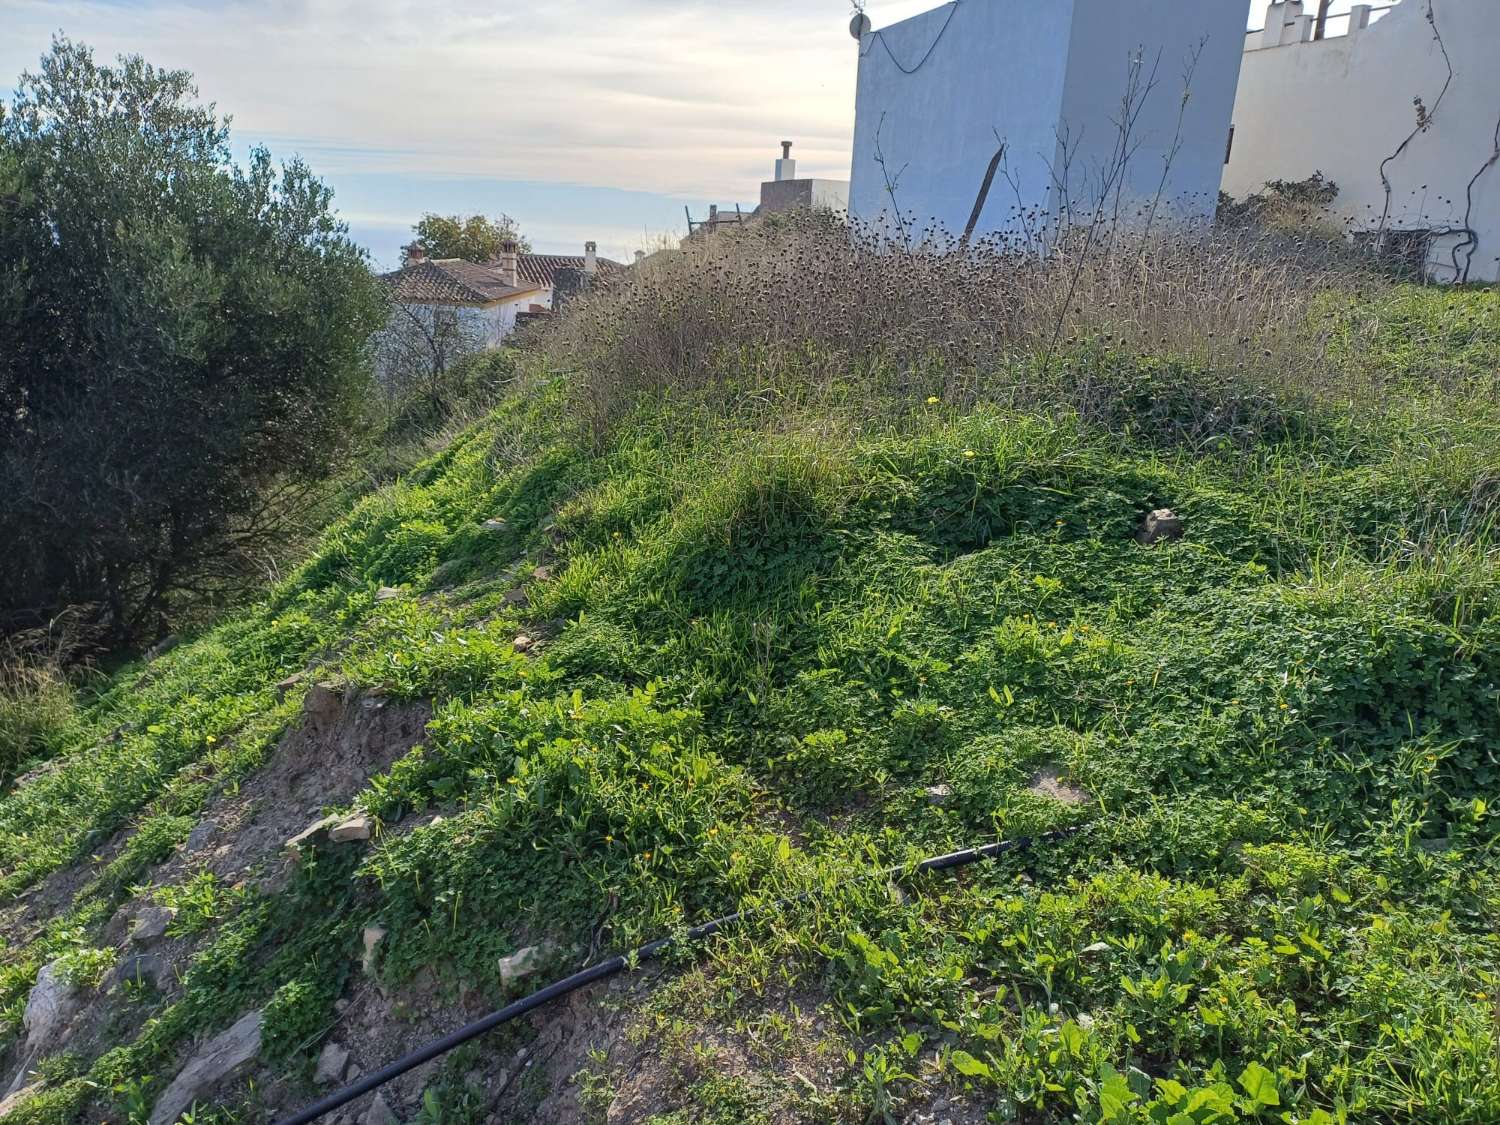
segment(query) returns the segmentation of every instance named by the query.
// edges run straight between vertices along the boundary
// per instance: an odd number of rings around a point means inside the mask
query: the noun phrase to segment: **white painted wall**
[[[1000,135],[1008,145],[1008,166],[1023,186],[1028,205],[1045,205],[1049,162],[1054,154],[1067,67],[1073,0],[960,0],[861,37],[850,192],[850,214],[867,223],[890,228],[891,198],[886,179],[893,180],[900,211],[915,213],[919,230],[933,219],[955,234],[962,232]],[[1015,198],[1003,182],[992,189],[980,230],[1003,229],[1014,216]],[[910,75],[901,70],[915,68],[930,49],[931,57]],[[876,152],[884,155],[886,171],[883,175]]]
[[[1153,197],[1162,181],[1163,161],[1177,130],[1185,62],[1200,40],[1204,45],[1183,122],[1182,145],[1164,189],[1168,200],[1194,214],[1210,214],[1218,188],[1250,0],[960,0],[861,37],[850,211],[864,221],[891,228],[891,179],[902,211],[915,213],[917,231],[933,221],[955,234],[963,232],[990,159],[1003,138],[1007,146],[1005,170],[1015,185],[997,178],[977,228],[980,233],[1016,229],[1020,211],[1053,215],[1063,193],[1054,191],[1054,171],[1061,176],[1059,136],[1069,137],[1068,194],[1076,207],[1097,194],[1102,170],[1109,165],[1132,52],[1142,53],[1146,73],[1156,66],[1158,78],[1136,125],[1137,148],[1125,186],[1131,195]]]
[[[1320,170],[1340,187],[1332,217],[1358,231],[1376,228],[1386,197],[1378,168],[1417,124],[1413,98],[1420,96],[1431,111],[1449,71],[1427,18],[1429,0],[1404,0],[1384,18],[1355,33],[1309,43],[1290,33],[1277,45],[1262,46],[1262,36],[1254,36],[1244,59],[1234,116],[1235,140],[1223,187],[1238,198],[1257,190],[1268,180],[1301,180]],[[1443,228],[1463,225],[1467,184],[1493,152],[1500,113],[1500,3],[1495,0],[1430,0],[1435,23],[1456,75],[1431,124],[1386,171],[1392,185],[1389,229]],[[1480,238],[1470,260],[1470,280],[1496,280],[1500,267],[1500,165],[1489,169],[1475,185],[1471,224]],[[1436,238],[1428,268],[1440,281],[1454,278],[1453,253],[1460,235]]]
[[[1154,74],[1155,86],[1144,100],[1132,140],[1141,144],[1125,168],[1124,198],[1140,204],[1157,198],[1180,219],[1212,218],[1223,173],[1250,0],[1077,0],[1061,116],[1062,125],[1081,138],[1085,198],[1094,197],[1117,141],[1122,96],[1129,82],[1131,51],[1139,50],[1141,82]],[[1198,57],[1189,79],[1187,72],[1196,51]],[[1080,193],[1078,185],[1070,186],[1075,199]]]

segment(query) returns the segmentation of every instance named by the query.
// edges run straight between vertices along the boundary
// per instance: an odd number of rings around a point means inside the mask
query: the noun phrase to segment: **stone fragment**
[[[554,575],[553,567],[548,566],[537,566],[534,570],[532,576],[537,582],[547,582],[551,581]]]
[[[83,990],[65,981],[61,974],[59,961],[53,961],[42,968],[29,995],[23,1016],[27,1050],[35,1051],[49,1044],[71,1021],[83,1005]]]
[[[523,588],[515,588],[506,592],[502,597],[502,603],[507,606],[520,606],[529,603],[529,596]]]
[[[390,601],[399,599],[402,595],[402,591],[397,588],[386,586],[382,586],[377,591],[375,598],[376,603]]]
[[[336,843],[367,840],[371,838],[374,823],[371,817],[361,814],[356,814],[345,818],[332,825],[329,832],[330,841]]]
[[[252,1061],[260,1052],[262,1029],[262,1012],[254,1011],[244,1016],[228,1029],[207,1043],[181,1071],[156,1103],[149,1118],[150,1125],[172,1125],[197,1101],[202,1101],[217,1084],[235,1073]]]
[[[1089,803],[1092,799],[1089,793],[1063,780],[1063,775],[1057,767],[1048,765],[1034,772],[1027,789],[1035,795],[1046,797],[1068,804],[1080,805]]]
[[[930,805],[941,806],[949,804],[954,794],[951,786],[943,783],[926,788],[926,799]]]
[[[144,656],[145,661],[149,663],[174,650],[181,643],[179,635],[173,634],[164,638],[147,650]]]
[[[212,838],[217,830],[216,824],[211,820],[204,820],[197,824],[190,832],[185,843],[185,847],[188,852],[195,852],[205,847]]]
[[[1145,545],[1150,545],[1164,539],[1181,539],[1185,531],[1184,522],[1170,509],[1153,510],[1142,523],[1136,534],[1137,541]]]
[[[510,955],[499,960],[498,965],[502,984],[507,985],[531,975],[540,969],[551,948],[543,946],[525,947]]]
[[[496,517],[484,521],[481,525],[481,530],[492,534],[501,533],[507,528],[507,522],[502,518]]]
[[[160,988],[166,976],[168,968],[166,961],[155,953],[139,953],[122,958],[112,970],[110,988],[117,988],[128,983],[145,985]]]
[[[516,637],[513,642],[513,648],[518,653],[525,653],[531,649],[535,642],[530,636],[523,634]]]
[[[326,832],[339,822],[339,818],[332,816],[326,816],[314,822],[297,834],[286,841],[284,849],[287,854],[294,862],[299,859],[302,847],[311,843],[320,835]]]
[[[380,1093],[376,1093],[368,1109],[361,1120],[363,1125],[399,1125],[399,1121],[387,1104]]]
[[[325,1045],[320,1054],[315,1068],[314,1081],[320,1085],[330,1085],[342,1080],[349,1058],[349,1051],[337,1043],[330,1041]]]
[[[377,926],[369,926],[364,929],[362,936],[363,945],[362,970],[367,974],[373,973],[379,947],[387,932],[384,928]]]
[[[176,913],[172,908],[152,905],[142,909],[136,916],[135,924],[129,933],[129,940],[134,944],[147,946],[163,938]]]
[[[323,681],[315,684],[307,690],[303,703],[304,718],[316,724],[327,724],[337,719],[343,710],[345,689],[343,684],[330,681]]]
[[[45,1081],[38,1081],[20,1088],[6,1095],[0,1102],[0,1120],[2,1120],[10,1113],[43,1089],[45,1085]]]

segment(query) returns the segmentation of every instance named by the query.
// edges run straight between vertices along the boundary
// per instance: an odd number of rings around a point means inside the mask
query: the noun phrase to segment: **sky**
[[[301,155],[334,190],[336,206],[378,266],[394,266],[421,213],[505,213],[514,217],[540,252],[577,253],[592,238],[602,254],[622,260],[685,233],[684,205],[701,218],[710,203],[753,206],[785,138],[794,140],[799,176],[848,178],[857,49],[848,32],[848,0],[0,0],[0,98],[6,98],[16,76],[34,66],[58,30],[106,57],[136,52],[157,65],[192,70],[202,97],[232,117],[235,146],[265,145],[278,157]],[[866,8],[877,28],[935,6],[932,0],[869,0]],[[1251,0],[1250,24],[1258,23],[1266,0]]]

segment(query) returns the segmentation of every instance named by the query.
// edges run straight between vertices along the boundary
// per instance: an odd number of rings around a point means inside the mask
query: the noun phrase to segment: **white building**
[[[1384,13],[1362,4],[1330,26],[1328,38],[1313,40],[1315,20],[1298,2],[1272,4],[1264,28],[1248,35],[1234,115],[1234,136],[1223,187],[1229,194],[1243,198],[1272,180],[1299,181],[1319,171],[1339,187],[1332,217],[1348,225],[1357,238],[1378,240],[1425,261],[1431,275],[1440,280],[1496,280],[1500,264],[1500,73],[1500,0],[1403,0]]]
[[[956,236],[968,228],[984,183],[991,185],[973,225],[976,233],[1016,230],[1025,222],[1091,210],[1107,187],[1130,207],[1158,197],[1179,214],[1206,217],[1213,213],[1225,156],[1250,0],[960,0],[877,31],[858,16],[859,58],[850,214],[894,233],[896,210],[910,216],[916,232],[934,222]],[[1134,90],[1124,174],[1114,177],[1122,102]],[[1190,97],[1183,99],[1186,72],[1191,68]],[[1003,144],[1003,159],[990,166]]]
[[[524,320],[550,313],[565,293],[586,286],[591,278],[625,268],[619,263],[596,255],[596,243],[588,242],[582,256],[520,253],[515,243],[506,243],[495,261],[482,264],[460,259],[430,259],[419,243],[407,247],[404,268],[383,276],[392,300],[391,320],[376,340],[377,371],[382,377],[412,370],[442,370],[462,356],[499,345]]]

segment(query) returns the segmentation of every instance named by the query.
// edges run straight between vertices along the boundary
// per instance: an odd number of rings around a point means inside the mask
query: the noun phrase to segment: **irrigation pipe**
[[[630,954],[618,955],[573,974],[426,1045],[281,1120],[277,1125],[305,1125],[410,1071],[507,1022],[512,1021],[585,986],[619,973],[630,966],[655,959],[675,943],[683,940],[696,944],[758,913],[805,900],[815,892],[805,892],[794,897],[717,918],[678,935],[660,938],[637,948]],[[948,870],[1032,848],[1035,843],[1052,843],[1078,833],[1080,826],[1051,831],[1035,838],[1023,837],[929,858],[910,869],[917,873]],[[909,873],[905,865],[865,875],[863,879],[890,878]]]

